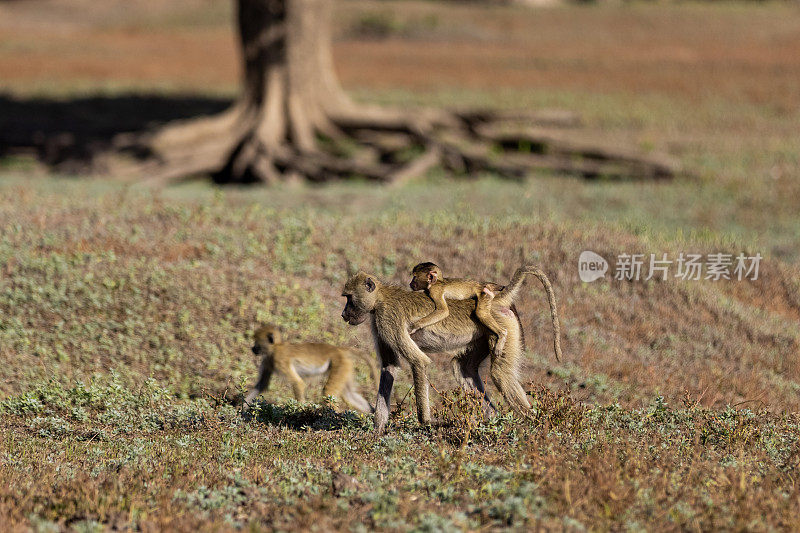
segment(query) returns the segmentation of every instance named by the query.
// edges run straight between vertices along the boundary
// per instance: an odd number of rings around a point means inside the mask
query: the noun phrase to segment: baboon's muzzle
[[[341,316],[344,321],[351,325],[355,326],[363,323],[367,316],[364,314],[353,313],[346,304]]]

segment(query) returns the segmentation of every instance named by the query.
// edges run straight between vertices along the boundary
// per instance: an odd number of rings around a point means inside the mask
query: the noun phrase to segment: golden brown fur
[[[377,369],[374,359],[356,350],[319,343],[283,343],[280,329],[271,325],[265,325],[255,330],[252,351],[258,355],[263,355],[258,380],[244,400],[249,404],[261,393],[267,389],[273,372],[277,372],[290,380],[295,398],[301,402],[305,401],[306,386],[303,377],[326,374],[327,378],[323,390],[324,395],[340,398],[353,408],[363,412],[372,412],[372,407],[358,392],[353,379],[353,355],[361,358],[369,366],[373,381],[377,381]]]
[[[341,317],[351,325],[359,325],[369,318],[382,367],[375,413],[375,425],[378,432],[382,432],[388,419],[391,392],[401,357],[411,365],[418,418],[421,424],[430,424],[430,413],[427,370],[430,359],[427,354],[447,352],[454,356],[453,367],[459,371],[462,386],[476,388],[491,407],[478,372],[478,366],[489,354],[488,331],[475,316],[476,300],[449,300],[449,313],[446,318],[411,335],[408,328],[414,321],[431,313],[435,308],[431,299],[424,294],[381,283],[375,277],[359,271],[347,281],[342,294],[347,300]],[[527,413],[530,406],[519,380],[522,351],[522,331],[518,321],[508,320],[506,344],[502,352],[491,356],[490,376],[506,401],[518,412]],[[501,306],[494,298],[492,310],[501,314],[508,313],[518,287],[504,293]]]

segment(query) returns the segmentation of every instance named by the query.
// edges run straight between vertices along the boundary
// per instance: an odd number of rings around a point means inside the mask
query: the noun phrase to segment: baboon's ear
[[[374,281],[371,277],[367,277],[365,280],[365,285],[367,292],[372,292],[374,291],[376,286]]]
[[[436,272],[432,271],[431,270],[428,274],[428,283],[432,284],[433,283],[436,281],[438,276],[437,276]]]

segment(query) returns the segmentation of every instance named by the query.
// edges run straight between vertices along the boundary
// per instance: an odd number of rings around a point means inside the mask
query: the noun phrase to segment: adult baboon
[[[391,285],[384,285],[374,276],[359,271],[347,281],[342,294],[347,300],[341,317],[351,325],[362,324],[370,315],[373,335],[382,366],[377,400],[375,408],[375,427],[378,432],[382,432],[388,419],[391,392],[401,357],[408,361],[412,371],[418,418],[422,425],[430,424],[430,413],[427,369],[430,359],[427,354],[446,352],[455,355],[463,384],[469,384],[487,397],[478,374],[478,365],[489,353],[488,338],[489,332],[475,316],[476,301],[472,299],[448,301],[449,315],[442,321],[410,334],[409,327],[412,322],[431,313],[436,307],[427,295]],[[522,331],[518,321],[507,321],[507,339],[502,353],[492,355],[490,373],[492,380],[510,406],[519,413],[527,413],[530,405],[519,379],[519,373],[522,354]],[[527,272],[533,271],[534,267],[523,267],[517,271],[511,284],[498,294],[493,303],[493,312],[507,313]]]

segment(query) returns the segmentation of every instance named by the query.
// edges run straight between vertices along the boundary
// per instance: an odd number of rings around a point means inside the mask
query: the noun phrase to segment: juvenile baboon
[[[492,332],[490,343],[493,352],[497,354],[502,352],[506,339],[506,328],[497,321],[492,315],[492,301],[495,295],[495,291],[503,288],[494,284],[481,283],[471,279],[455,278],[445,278],[439,266],[431,262],[426,262],[416,265],[412,270],[412,279],[410,283],[411,291],[425,291],[434,303],[435,307],[434,311],[424,317],[413,322],[410,327],[410,333],[414,333],[418,330],[439,322],[449,316],[449,310],[446,299],[464,300],[472,298],[476,299],[476,309],[475,313],[480,322]]]
[[[347,300],[341,317],[350,325],[360,325],[370,316],[373,335],[382,366],[375,412],[375,427],[378,432],[382,432],[388,419],[390,399],[395,377],[402,356],[411,365],[418,418],[422,425],[430,424],[430,413],[427,370],[430,359],[427,353],[448,353],[454,356],[454,366],[461,372],[462,384],[468,384],[482,393],[488,402],[478,371],[478,365],[489,355],[488,334],[475,315],[476,303],[473,299],[448,301],[449,315],[443,320],[410,335],[408,326],[419,318],[430,314],[435,307],[430,298],[418,292],[410,292],[398,286],[381,284],[375,277],[359,271],[346,282],[342,294]],[[522,331],[518,320],[509,320],[506,325],[507,331],[506,345],[500,354],[491,354],[490,376],[510,407],[526,415],[530,405],[519,379],[519,372],[522,354]],[[546,280],[546,276],[536,267],[529,266],[518,269],[510,285],[499,292],[492,302],[492,308],[496,313],[507,314],[526,274],[532,273]],[[549,282],[544,285],[548,290],[555,332],[558,336],[555,302]],[[556,338],[556,349],[560,357],[560,344]]]
[[[244,400],[248,405],[261,393],[267,389],[273,372],[277,372],[290,380],[296,401],[304,402],[306,386],[302,378],[327,374],[326,382],[323,388],[323,395],[340,398],[353,408],[363,412],[369,412],[373,410],[369,403],[358,393],[353,378],[353,356],[359,357],[369,366],[373,384],[377,381],[377,366],[373,358],[357,350],[320,343],[283,343],[281,329],[272,325],[265,325],[258,328],[254,334],[253,354],[262,355],[258,380]]]

